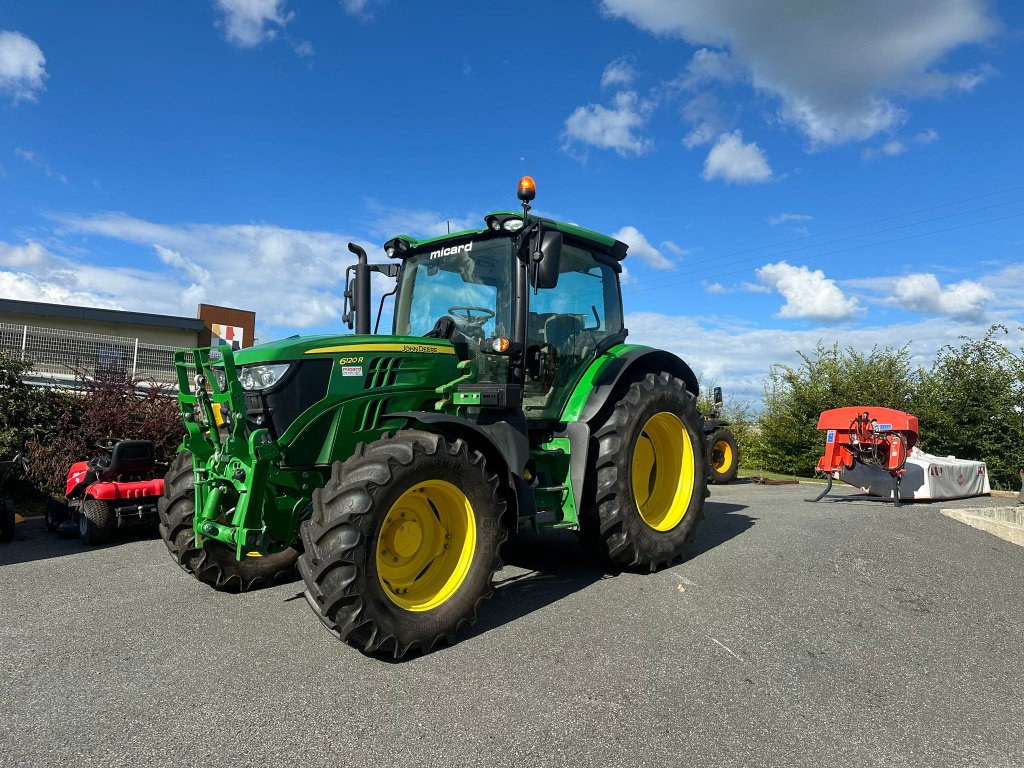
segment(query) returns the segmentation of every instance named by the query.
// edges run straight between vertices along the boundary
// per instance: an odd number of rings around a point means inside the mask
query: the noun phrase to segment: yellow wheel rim
[[[667,412],[660,412],[651,417],[644,426],[633,450],[631,466],[631,485],[640,515],[646,524],[657,531],[668,531],[678,525],[685,515],[692,497],[695,477],[694,455],[690,435],[677,415]]]
[[[726,440],[717,440],[712,449],[713,465],[716,472],[723,473],[731,467],[733,458],[733,453],[731,445]]]
[[[429,480],[417,484],[401,495],[388,512],[378,535],[376,546],[376,564],[378,577],[386,595],[401,608],[411,611],[428,611],[441,605],[459,589],[467,575],[476,549],[477,538],[475,517],[469,500],[458,487],[445,481]]]

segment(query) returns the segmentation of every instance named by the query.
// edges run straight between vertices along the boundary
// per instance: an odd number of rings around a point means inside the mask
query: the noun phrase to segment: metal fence
[[[176,347],[150,344],[133,337],[126,337],[0,322],[0,350],[32,363],[32,373],[38,377],[65,382],[73,381],[81,375],[92,377],[105,374],[127,375],[139,381],[153,381],[159,384],[176,388],[176,381],[173,357]]]

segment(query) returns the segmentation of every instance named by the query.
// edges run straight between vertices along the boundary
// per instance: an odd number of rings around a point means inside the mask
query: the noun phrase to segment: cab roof
[[[567,238],[585,242],[596,250],[609,255],[619,262],[627,255],[628,245],[623,242],[589,229],[547,218],[531,216],[532,220],[540,221],[544,226],[562,232]],[[467,229],[427,239],[418,240],[407,235],[399,235],[391,240],[401,239],[407,243],[410,251],[438,242],[474,236],[493,234],[491,229],[486,226],[481,229]],[[491,212],[485,216],[485,220],[494,217],[504,218],[513,217],[522,218],[522,212],[504,210]]]

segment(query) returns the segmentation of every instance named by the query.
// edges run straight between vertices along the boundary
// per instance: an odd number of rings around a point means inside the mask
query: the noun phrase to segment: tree
[[[33,441],[29,444],[30,477],[37,488],[48,495],[63,496],[66,477],[71,463],[97,455],[96,441],[105,437],[153,440],[157,461],[168,462],[173,458],[184,432],[183,421],[175,398],[167,391],[154,384],[147,389],[132,377],[110,370],[93,378],[80,377],[81,392],[62,403],[62,407],[49,414],[46,438]]]
[[[941,350],[931,370],[922,374],[919,390],[912,411],[919,417],[922,435],[921,448],[933,454],[985,461],[993,486],[1003,488],[1015,488],[1019,483],[1019,473],[1024,464],[1024,351],[1015,354],[999,340],[1009,332],[1005,326],[992,325],[980,341],[962,337],[959,348],[948,345]]]

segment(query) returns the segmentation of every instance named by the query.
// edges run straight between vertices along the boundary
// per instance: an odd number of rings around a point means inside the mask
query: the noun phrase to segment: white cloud
[[[626,87],[632,84],[638,74],[631,60],[625,57],[623,57],[610,62],[602,73],[601,84],[602,88],[615,87]]]
[[[147,278],[141,286],[124,278],[126,271],[84,263],[78,266],[80,289],[104,295],[129,308],[159,307],[150,310],[192,315],[199,301],[240,305],[258,312],[261,325],[277,328],[297,329],[339,325],[345,265],[354,258],[347,249],[348,241],[357,241],[374,257],[384,259],[379,247],[356,238],[333,232],[295,230],[267,224],[242,224],[228,225],[198,224],[164,225],[140,219],[121,213],[106,213],[87,216],[57,215],[61,232],[109,238],[155,251],[162,268],[142,273]]]
[[[247,48],[254,47],[276,36],[278,28],[282,28],[292,20],[294,14],[284,10],[285,0],[214,0],[214,6],[224,15],[220,23],[224,29],[227,40],[238,47]]]
[[[811,270],[804,266],[796,267],[783,261],[759,267],[756,272],[758,279],[766,286],[780,293],[786,301],[779,313],[780,318],[803,318],[824,322],[836,322],[850,318],[860,306],[855,298],[848,298],[832,279],[827,278],[822,270]]]
[[[729,183],[753,183],[769,181],[772,177],[772,170],[763,151],[756,143],[743,143],[741,131],[737,130],[730,133],[721,135],[710,151],[705,161],[702,177],[706,180],[721,179]]]
[[[458,216],[446,216],[434,211],[418,209],[407,209],[385,206],[370,200],[368,207],[373,219],[369,227],[370,234],[385,239],[404,233],[422,240],[440,236],[453,232],[470,229],[478,229],[484,226],[483,216],[471,213]]]
[[[341,5],[347,14],[365,19],[372,18],[372,8],[377,5],[382,4],[385,0],[341,0]]]
[[[742,72],[728,52],[701,48],[694,53],[680,82],[681,86],[688,89],[694,89],[707,84],[717,82],[732,82],[741,78]]]
[[[666,240],[661,243],[662,248],[679,257],[683,257],[689,255],[689,251],[681,247],[671,240]]]
[[[988,324],[944,318],[928,318],[918,322],[841,328],[818,327],[796,330],[767,327],[752,327],[744,322],[728,318],[691,317],[649,312],[627,312],[626,319],[630,343],[645,344],[673,352],[686,360],[704,380],[724,387],[729,400],[761,401],[763,384],[773,364],[799,365],[798,351],[811,352],[819,340],[830,346],[834,341],[867,354],[876,345],[901,346],[909,343],[912,365],[928,367],[934,359],[937,351],[947,344],[959,345],[959,335],[980,339]],[[1018,323],[1008,323],[1012,332],[1005,340],[1011,347],[1024,345],[1024,332],[1017,328]]]
[[[682,108],[681,113],[683,119],[691,125],[691,130],[683,139],[684,145],[689,149],[713,142],[719,135],[724,134],[735,121],[735,116],[729,116],[718,98],[712,93],[706,92],[698,95],[686,102]]]
[[[895,101],[902,97],[920,97],[973,88],[992,72],[986,65],[967,72],[944,72],[936,68],[947,54],[965,45],[981,43],[992,37],[1000,27],[987,0],[864,0],[853,7],[846,3],[808,3],[804,0],[780,0],[770,3],[751,3],[747,0],[642,0],[601,0],[606,14],[624,18],[652,33],[680,37],[695,46],[710,46],[743,71],[756,90],[779,99],[778,116],[801,129],[814,145],[831,145],[863,140],[904,123],[907,111]],[[710,77],[713,69],[695,65],[694,78]]]
[[[47,178],[54,178],[58,180],[62,183],[67,184],[68,180],[64,174],[57,171],[44,159],[37,152],[19,147],[13,152],[17,157],[25,162],[38,168],[44,173]]]
[[[578,107],[565,121],[564,137],[569,145],[574,141],[599,148],[615,150],[620,156],[626,157],[642,155],[650,149],[651,143],[649,139],[638,136],[637,132],[645,126],[652,106],[640,99],[634,91],[624,91],[615,95],[612,108],[594,104]]]
[[[861,154],[862,159],[866,161],[874,160],[884,156],[892,157],[900,155],[906,152],[911,148],[911,144],[925,146],[933,143],[939,139],[939,133],[932,129],[919,132],[909,139],[894,138],[887,141],[879,147],[873,147],[865,148]]]
[[[934,273],[919,273],[897,278],[890,302],[906,309],[925,314],[943,315],[959,319],[978,320],[983,318],[986,305],[994,299],[994,292],[977,282],[967,280],[942,287]]]
[[[790,212],[785,212],[768,219],[768,223],[772,226],[777,226],[786,223],[800,223],[810,221],[814,218],[810,215]]]
[[[28,241],[23,245],[15,245],[8,243],[0,242],[0,266],[16,268],[37,268],[51,264],[54,257],[40,244],[33,241]]]
[[[626,225],[612,235],[612,237],[625,243],[629,246],[629,256],[638,258],[652,268],[661,270],[673,268],[674,264],[649,242],[643,234],[633,226]]]
[[[11,97],[13,104],[22,101],[36,101],[39,93],[44,89],[47,75],[45,67],[46,60],[40,48],[33,40],[18,32],[5,30],[0,32],[0,94],[5,94]]]

